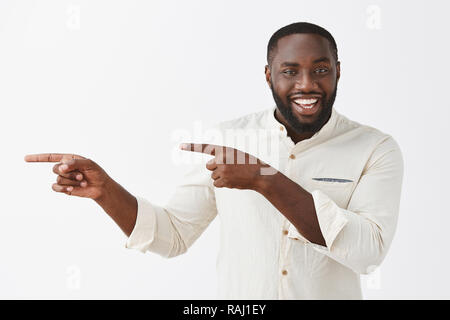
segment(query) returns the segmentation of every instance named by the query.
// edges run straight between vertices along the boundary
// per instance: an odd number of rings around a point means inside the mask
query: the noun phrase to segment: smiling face
[[[279,39],[270,66],[265,67],[266,80],[270,87],[277,106],[276,115],[278,120],[284,124],[294,134],[306,134],[311,136],[321,128],[329,119],[336,94],[338,80],[340,76],[340,65],[333,56],[332,49],[327,39],[317,34],[301,33],[286,36]]]

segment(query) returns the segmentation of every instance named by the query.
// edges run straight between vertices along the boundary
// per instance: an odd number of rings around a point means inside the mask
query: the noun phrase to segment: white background
[[[126,237],[94,201],[57,194],[50,189],[55,177],[49,164],[28,164],[23,161],[24,154],[46,152],[70,152],[92,158],[129,191],[162,206],[170,196],[182,169],[172,162],[172,152],[177,143],[173,138],[174,130],[192,130],[195,121],[207,125],[271,107],[274,102],[263,75],[267,42],[276,29],[293,22],[308,21],[326,27],[337,40],[342,73],[335,106],[337,110],[351,119],[373,126],[394,136],[402,149],[405,162],[405,173],[398,230],[384,264],[371,276],[363,278],[364,297],[370,299],[449,299],[450,263],[448,252],[449,153],[447,140],[449,136],[448,39],[450,5],[445,1],[209,1],[126,0],[80,1],[24,1],[2,0],[0,4],[0,136],[1,145],[0,222],[0,298],[76,299],[80,298],[213,299],[216,293],[215,263],[218,246],[218,219],[213,223],[186,254],[172,259],[125,249]]]

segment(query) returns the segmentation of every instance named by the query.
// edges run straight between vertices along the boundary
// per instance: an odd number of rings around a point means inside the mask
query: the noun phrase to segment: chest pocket
[[[349,178],[319,177],[314,177],[306,179],[305,184],[305,189],[310,192],[317,190],[321,191],[325,194],[332,200],[341,208],[346,209],[352,193],[356,184],[356,183],[353,179]]]

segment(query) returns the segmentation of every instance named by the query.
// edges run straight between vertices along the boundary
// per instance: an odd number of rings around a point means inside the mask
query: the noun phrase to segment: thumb
[[[71,160],[66,159],[62,159],[62,165],[59,166],[59,171],[63,173],[71,172],[76,170],[80,171],[88,169],[93,167],[93,161],[92,161],[88,159],[69,159]]]

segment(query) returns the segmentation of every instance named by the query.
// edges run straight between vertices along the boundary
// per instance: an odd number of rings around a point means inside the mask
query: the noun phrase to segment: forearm
[[[95,200],[122,230],[128,237],[133,230],[136,222],[137,214],[137,201],[135,197],[126,190],[119,184],[110,178],[103,188],[102,194],[99,198]]]
[[[261,181],[257,191],[260,193],[278,209],[297,229],[304,237],[313,243],[326,246],[325,241],[321,232],[315,208],[313,199],[310,193],[305,190],[299,185],[278,171],[276,174],[272,175],[261,176]]]

